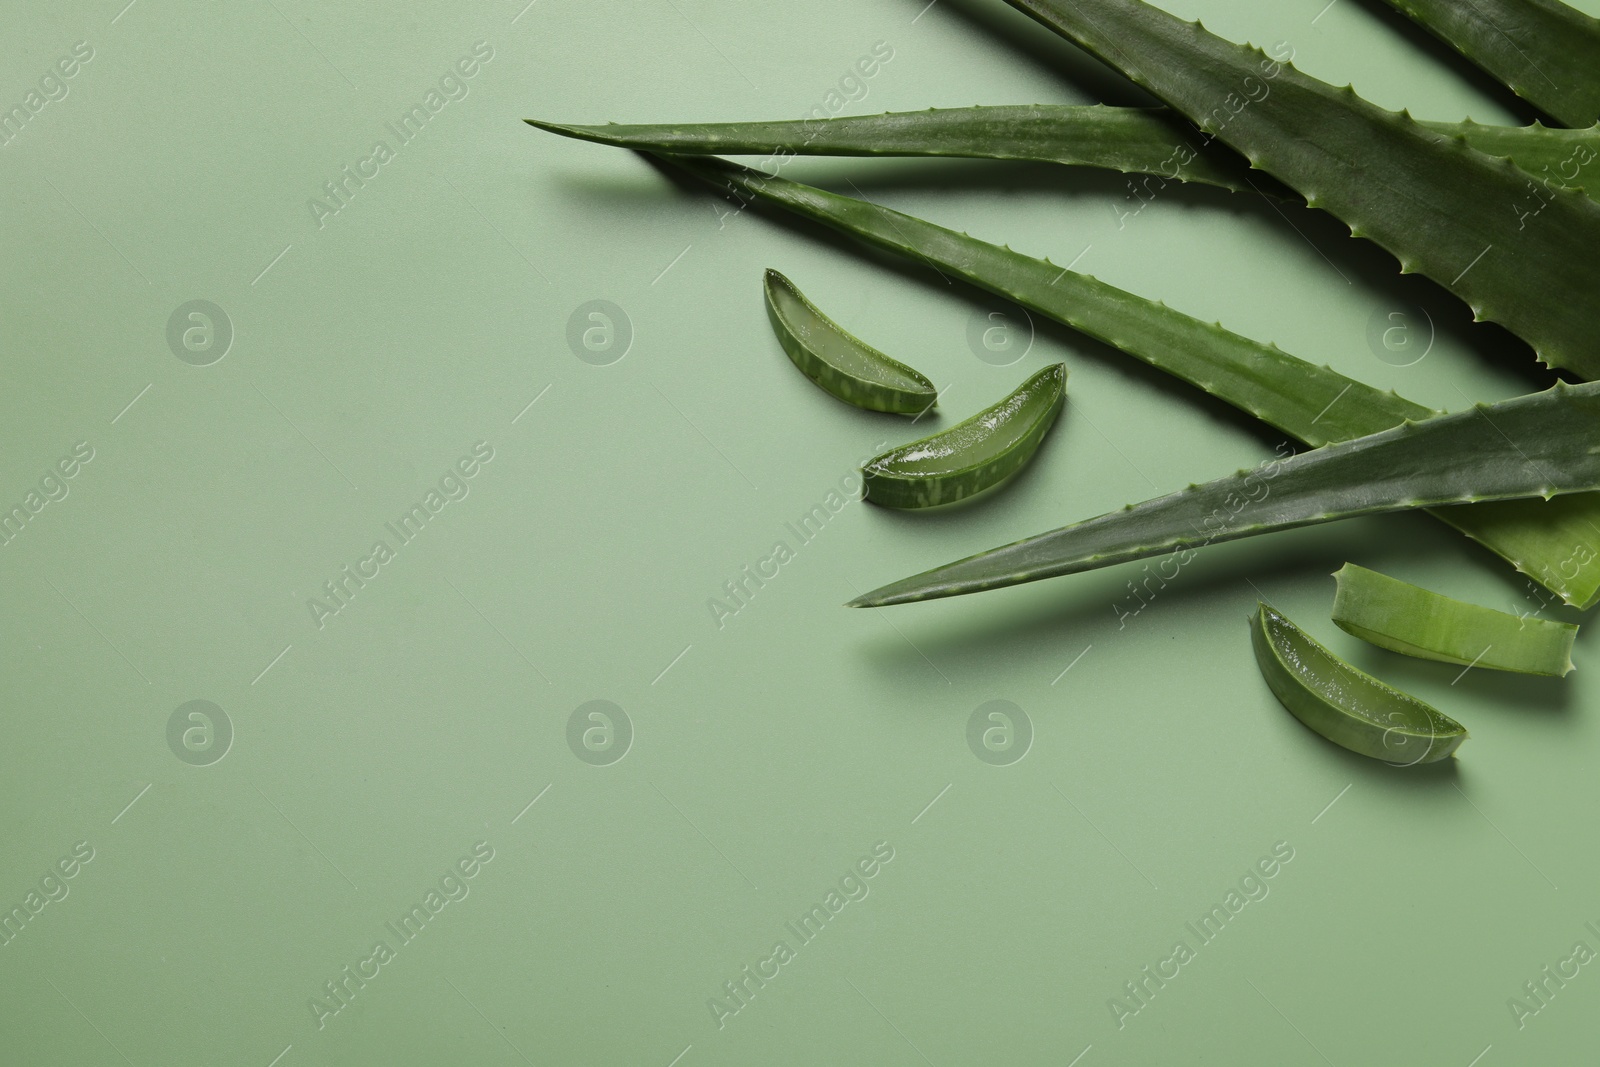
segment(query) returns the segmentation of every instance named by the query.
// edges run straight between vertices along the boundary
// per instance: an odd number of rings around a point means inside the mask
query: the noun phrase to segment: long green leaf
[[[1386,0],[1391,5],[1432,32],[1520,96],[1567,126],[1582,127],[1600,121],[1600,21],[1556,0]]]
[[[1355,438],[1435,414],[1433,410],[1293,356],[1089,277],[887,208],[755,172],[714,157],[662,157],[745,200],[759,198],[877,246],[927,264],[1098,339],[1191,384],[1310,445]],[[1434,512],[1436,516],[1476,540],[1569,603],[1586,608],[1600,600],[1600,495],[1575,494],[1548,501],[1489,502]]]
[[[1528,175],[1514,165],[1361,99],[1349,88],[1335,89],[1254,48],[1240,46],[1137,0],[1005,0],[1115,67],[1305,198],[1398,256],[1403,271],[1424,273],[1466,301],[1479,319],[1500,322],[1531,344],[1545,364],[1600,378],[1600,331],[1595,331],[1589,305],[1600,287],[1600,205],[1574,190],[1545,189],[1536,215],[1517,211],[1529,194]]]
[[[851,602],[852,607],[875,607],[970,593],[1089,570],[1168,553],[1190,553],[1207,544],[1352,517],[1491,499],[1511,499],[1600,490],[1600,381],[1571,387],[1561,382],[1548,391],[1401,425],[1372,435],[1319,448],[979,554],[879,588]]]
[[[678,154],[764,154],[778,167],[794,155],[882,157],[946,157],[1045,162],[1149,175],[1162,180],[1204,183],[1233,191],[1288,192],[1263,175],[1250,176],[1248,164],[1232,150],[1202,134],[1167,108],[1126,108],[1101,105],[1005,105],[782,121],[687,124],[568,125],[528,119],[528,124],[555,133],[617,147]],[[1504,127],[1468,122],[1422,124],[1442,134],[1463,137],[1469,145],[1488,154],[1506,158],[1536,178],[1566,187],[1583,187],[1586,167],[1600,157],[1600,124],[1585,130],[1552,129],[1544,126]],[[1529,190],[1523,205],[1531,213],[1544,202]],[[1145,184],[1150,194],[1162,186]]]
[[[801,120],[694,124],[564,125],[529,119],[527,123],[551,132],[614,146],[678,154],[768,154],[779,164],[789,155],[947,157],[1046,162],[1163,176],[1167,179],[1205,183],[1236,191],[1250,191],[1247,162],[1221,144],[1206,142],[1189,123],[1166,108],[1124,108],[1099,105],[1024,105],[971,107]]]
[[[750,170],[716,157],[661,157],[724,188],[741,199],[759,198],[938,269],[1067,325],[1196,386],[1312,446],[1364,435],[1438,412],[1293,356],[1272,344],[1263,344],[1081,273],[998,246],[885,207]]]

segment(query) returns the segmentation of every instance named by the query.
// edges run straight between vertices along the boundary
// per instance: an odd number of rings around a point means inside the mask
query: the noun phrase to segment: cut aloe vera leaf
[[[565,125],[525,119],[530,125],[563,135],[619,147],[677,154],[764,154],[779,162],[792,155],[942,157],[1045,162],[1149,175],[1160,183],[1143,187],[1152,194],[1169,181],[1204,183],[1237,192],[1259,191],[1283,197],[1293,194],[1259,172],[1252,176],[1247,162],[1224,144],[1201,134],[1169,108],[1132,108],[1097,105],[1001,105],[802,120],[689,124]],[[1508,159],[1533,177],[1567,187],[1584,187],[1584,169],[1600,155],[1600,127],[1572,130],[1540,126],[1506,127],[1467,122],[1423,122],[1424,126],[1448,137],[1459,136],[1478,151]],[[1525,196],[1530,211],[1543,200]]]
[[[1426,703],[1389,686],[1343,661],[1270,606],[1259,602],[1257,615],[1251,620],[1252,643],[1259,668],[1271,691],[1289,712],[1312,731],[1352,752],[1404,766],[1436,762],[1452,756],[1469,734],[1460,724]]]
[[[1028,463],[1056,421],[1064,403],[1067,369],[1062,363],[1037,372],[1004,399],[951,428],[885,452],[862,466],[865,499],[883,506],[906,509],[924,508],[955,502],[1001,483]]]
[[[1587,126],[1600,120],[1600,21],[1556,0],[1386,0],[1393,7],[1419,23],[1528,102],[1567,126]]]
[[[932,382],[912,368],[859,341],[821,312],[783,274],[769,268],[764,275],[764,290],[769,317],[781,345],[796,367],[823,390],[856,407],[882,412],[920,414],[935,406],[938,392]]]
[[[1529,194],[1527,172],[1416,123],[1408,114],[1391,112],[1311,77],[1255,48],[1235,44],[1138,0],[1005,0],[1114,67],[1246,158],[1349,226],[1353,235],[1369,238],[1398,257],[1402,271],[1425,274],[1465,301],[1479,320],[1497,321],[1529,343],[1543,362],[1589,378],[1600,377],[1600,334],[1594,330],[1590,306],[1600,284],[1600,204],[1571,189],[1542,189],[1537,213],[1516,210]]]
[[[1312,446],[1358,437],[1436,414],[1432,409],[1292,356],[1275,345],[1263,344],[1086,276],[893,210],[783,179],[765,176],[716,157],[662,156],[664,160],[697,175],[744,201],[759,199],[961,279],[1111,345],[1206,392]],[[1600,495],[1583,493],[1548,500],[1517,500],[1435,509],[1431,514],[1476,540],[1570,604],[1586,608],[1600,601]]]
[[[1352,517],[1491,499],[1507,499],[1600,489],[1600,382],[1574,386],[1562,384],[1540,393],[1436,417],[1306,452],[991,550],[876,589],[851,602],[854,607],[874,607],[970,593],[1089,570],[1166,553],[1190,553],[1207,544]]]
[[[1578,628],[1573,624],[1518,616],[1451,598],[1348,562],[1334,574],[1337,585],[1331,619],[1345,631],[1382,648],[1425,659],[1512,672],[1561,677],[1574,669],[1570,656]]]

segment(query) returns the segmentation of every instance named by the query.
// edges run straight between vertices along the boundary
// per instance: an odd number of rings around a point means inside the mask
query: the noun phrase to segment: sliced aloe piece
[[[1184,381],[1313,446],[1354,438],[1436,414],[1432,409],[1292,356],[1273,344],[1263,344],[1084,275],[881,206],[749,170],[716,157],[660,157],[745,200],[760,199],[966,281],[1105,342]],[[1550,500],[1515,500],[1436,509],[1430,514],[1474,539],[1571,604],[1586,608],[1600,601],[1600,494],[1579,493]]]
[[[1528,674],[1563,676],[1574,668],[1570,658],[1578,626],[1556,621],[1525,618],[1453,599],[1348,562],[1334,574],[1337,583],[1332,619],[1342,629],[1377,646],[1419,658]]]
[[[1252,642],[1260,671],[1274,695],[1300,722],[1319,735],[1355,753],[1405,766],[1439,761],[1451,756],[1469,735],[1460,724],[1424,702],[1398,691],[1343,661],[1270,606],[1261,602],[1251,624]]]
[[[1040,370],[1004,399],[951,428],[880,454],[862,467],[865,499],[883,506],[908,509],[931,507],[963,499],[1004,481],[1028,463],[1055,422],[1064,404],[1067,370],[1063,363]]]
[[[1222,143],[1208,137],[1168,108],[1130,108],[1099,105],[1000,105],[801,120],[689,124],[567,125],[525,119],[530,125],[562,135],[624,148],[679,154],[766,154],[777,160],[789,155],[943,157],[1045,162],[1100,168],[1172,181],[1204,183],[1233,191],[1293,195],[1259,172],[1252,176],[1245,160]],[[1572,130],[1541,126],[1504,127],[1469,122],[1421,124],[1445,136],[1460,137],[1477,150],[1508,159],[1533,176],[1565,187],[1581,187],[1580,174],[1600,153],[1600,127]],[[1543,202],[1527,196],[1528,211]],[[1151,194],[1163,186],[1146,184]]]
[[[919,414],[936,405],[937,391],[933,384],[916,370],[861,342],[822,313],[783,274],[769,268],[764,275],[764,288],[769,317],[781,345],[797,368],[822,389],[853,406],[881,412]]]
[[[1390,5],[1413,19],[1527,101],[1568,126],[1586,126],[1600,120],[1600,21],[1556,0],[1386,0]]]
[[[1349,88],[1339,89],[1303,74],[1278,58],[1224,39],[1138,0],[1005,0],[1114,67],[1246,158],[1349,226],[1353,235],[1369,238],[1398,257],[1402,271],[1425,274],[1465,301],[1479,320],[1497,321],[1527,341],[1544,363],[1590,378],[1600,377],[1600,336],[1594,331],[1589,306],[1600,285],[1600,204],[1571,189],[1543,189],[1537,212],[1520,209],[1530,190],[1526,171],[1362,99]]]
[[[873,607],[958,595],[1089,570],[1169,552],[1191,552],[1207,544],[1357,516],[1494,499],[1550,496],[1558,493],[1600,490],[1600,382],[1574,386],[1559,384],[1544,392],[1410,423],[1368,436],[1325,446],[988,551],[876,589],[851,602],[854,607]]]

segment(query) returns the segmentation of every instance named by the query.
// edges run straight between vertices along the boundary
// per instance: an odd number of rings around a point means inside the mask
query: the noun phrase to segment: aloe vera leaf
[[[612,146],[678,154],[766,154],[778,164],[791,155],[947,157],[1034,161],[1093,167],[1178,181],[1202,183],[1241,192],[1287,193],[1265,176],[1248,177],[1248,163],[1224,145],[1205,136],[1168,108],[1127,108],[1102,105],[1006,105],[784,121],[689,124],[565,125],[529,119],[528,124],[551,132]],[[1506,127],[1467,122],[1424,122],[1425,126],[1447,136],[1463,136],[1472,148],[1508,159],[1533,177],[1576,188],[1581,170],[1600,155],[1600,126],[1575,131],[1538,126]],[[1543,201],[1527,198],[1530,209]]]
[[[726,189],[742,199],[759,198],[969,282],[1116,347],[1218,397],[1313,446],[1363,435],[1437,413],[1432,409],[1294,357],[1274,345],[1260,343],[1082,274],[875,204],[759,173],[715,157],[663,156],[665,160]]]
[[[1005,0],[1113,66],[1241,154],[1350,227],[1353,235],[1370,238],[1399,258],[1402,271],[1425,274],[1467,302],[1477,319],[1497,321],[1530,343],[1542,361],[1588,378],[1600,377],[1600,335],[1594,331],[1588,303],[1600,288],[1600,204],[1573,190],[1545,188],[1537,211],[1518,209],[1529,195],[1527,172],[1414,122],[1407,114],[1388,112],[1358,97],[1351,88],[1337,89],[1251,47],[1235,44],[1138,0]]]
[[[782,274],[769,268],[764,274],[764,292],[770,320],[783,349],[798,369],[825,391],[847,403],[870,410],[906,414],[922,414],[937,404],[937,389],[924,375],[855,338],[822,313]]]
[[[983,491],[1009,478],[1031,460],[1064,406],[1067,368],[1057,363],[1034,374],[1007,397],[949,429],[887,451],[862,466],[865,499],[883,506],[912,509],[948,504]]]
[[[1521,97],[1567,126],[1582,127],[1600,121],[1600,21],[1556,0],[1386,0],[1394,8],[1416,21]]]
[[[852,601],[850,607],[875,607],[970,593],[1104,567],[1165,553],[1190,553],[1207,544],[1352,517],[1489,500],[1537,497],[1600,489],[1600,382],[1571,386],[1560,383],[1547,391],[1400,425],[1362,438],[1331,444],[1081,522],[993,549],[876,589]]]
[[[1515,565],[1523,573],[1573,606],[1586,611],[1600,601],[1600,566],[1593,565],[1600,559],[1600,496],[1576,492],[1545,500],[1518,500],[1477,503],[1469,507],[1452,507],[1430,510],[1430,514]]]
[[[1271,606],[1258,602],[1258,612],[1251,622],[1252,643],[1259,669],[1273,694],[1294,716],[1315,733],[1351,751],[1402,766],[1434,762],[1450,757],[1469,736],[1460,724],[1424,702],[1391,687],[1340,659]]]
[[[1585,191],[1592,199],[1600,196],[1594,173],[1585,171],[1600,155],[1600,123],[1580,129],[1559,129],[1536,124],[1525,126],[1496,126],[1468,121],[1452,124],[1428,123],[1424,125],[1451,136],[1459,134],[1472,147],[1483,153],[1507,159],[1534,178],[1561,187]],[[1543,198],[1530,189],[1536,195],[1523,198],[1520,210],[1536,210]]]
[[[1288,354],[1086,276],[877,205],[758,173],[714,157],[661,157],[744,198],[759,198],[872,244],[920,261],[1110,344],[1229,403],[1313,447],[1365,435],[1435,414],[1431,409]],[[1600,495],[1575,494],[1548,501],[1520,500],[1441,509],[1431,513],[1475,540],[1572,605],[1587,608],[1600,599]]]
[[[1574,669],[1570,656],[1578,627],[1558,621],[1525,618],[1445,596],[1348,562],[1333,575],[1337,585],[1331,620],[1345,631],[1382,648],[1425,659],[1527,674],[1563,676]]]
[[[950,157],[1058,163],[1156,175],[1167,179],[1205,183],[1236,191],[1250,191],[1247,163],[1224,145],[1204,142],[1189,123],[1167,108],[1125,108],[1100,105],[1002,105],[784,121],[692,124],[598,125],[563,125],[528,119],[527,123],[551,132],[613,146],[677,154],[769,154],[776,160],[792,155]]]

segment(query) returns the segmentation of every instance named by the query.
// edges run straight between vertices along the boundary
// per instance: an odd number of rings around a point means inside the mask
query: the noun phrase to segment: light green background
[[[0,1061],[30,1065],[701,1064],[1576,1064],[1593,1062],[1600,973],[1588,966],[1519,1030],[1506,1003],[1598,924],[1593,641],[1581,637],[1572,679],[1530,680],[1415,662],[1360,646],[1327,623],[1332,570],[1347,559],[1513,611],[1541,607],[1509,569],[1425,517],[1387,517],[1212,547],[1125,627],[1116,618],[1136,566],[880,613],[838,607],[858,591],[970,552],[1261,461],[1278,441],[1118,354],[1041,323],[1023,361],[1004,368],[976,359],[966,336],[984,301],[936,276],[754,211],[738,214],[628,154],[536,133],[519,122],[802,117],[878,42],[894,52],[849,111],[1139,97],[996,0],[525,2],[407,5],[143,1],[50,5],[5,2],[0,103],[9,109],[80,39],[95,56],[4,150],[0,501],[9,509],[78,441],[95,456],[0,554],[5,732],[0,910],[9,911],[80,841],[94,857],[0,953]],[[799,161],[786,170],[1081,269],[1440,408],[1537,387],[1529,352],[1322,215],[1207,190],[1171,189],[1119,229],[1121,177],[979,163]],[[999,397],[1048,360],[1070,365],[1070,406],[1033,468],[983,505],[907,516],[851,503],[803,548],[786,530],[877,447],[911,435],[904,420],[845,409],[790,368],[766,325],[758,275],[778,267],[837,319],[947,387],[941,425]],[[1420,33],[1360,0],[1170,0],[1232,38],[1291,43],[1303,69],[1420,117],[1518,121],[1526,114]],[[1451,767],[1399,771],[1324,744],[1280,710],[1255,671],[1244,622],[1260,591],[1344,655],[1457,715],[1474,735]],[[479,441],[493,461],[320,630],[306,602],[371,544]],[[321,228],[307,206],[482,39],[493,58]],[[481,841],[494,859],[323,1026],[309,1004]],[[220,362],[194,367],[168,349],[167,318],[193,298],[219,304],[236,334]],[[594,767],[568,749],[568,717],[595,698],[624,708],[634,735],[625,759]],[[568,349],[568,317],[596,298],[621,307],[634,337],[624,359],[595,367]],[[1023,759],[994,767],[968,749],[967,720],[988,700],[1014,701],[1034,735]],[[191,699],[218,704],[235,734],[223,759],[191,766],[168,747],[168,719]],[[809,944],[785,930],[880,841],[894,856]],[[1209,945],[1187,930],[1281,841],[1294,857]],[[707,602],[782,538],[797,555],[720,629]],[[1107,1002],[1183,939],[1195,957],[1120,1030]],[[707,1002],[783,939],[795,957],[720,1028]],[[1368,347],[1372,318],[1426,330],[1436,324],[1427,357],[1398,368]]]

